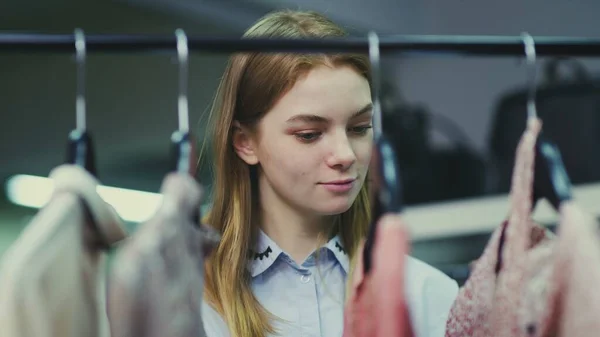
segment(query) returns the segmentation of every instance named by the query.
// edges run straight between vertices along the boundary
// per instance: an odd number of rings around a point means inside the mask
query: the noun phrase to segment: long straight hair
[[[233,336],[244,337],[248,336],[261,337],[275,332],[272,323],[276,317],[263,308],[253,294],[250,285],[250,276],[247,270],[248,254],[256,237],[256,230],[259,214],[256,170],[238,157],[234,150],[232,137],[234,120],[254,131],[262,116],[294,85],[298,78],[318,65],[339,66],[349,66],[370,81],[369,72],[369,59],[364,55],[340,54],[243,53],[231,56],[219,85],[209,118],[213,154],[214,178],[212,207],[203,221],[218,230],[222,236],[221,242],[206,262],[205,299],[223,318]],[[306,38],[324,38],[345,36],[347,32],[319,13],[286,10],[271,13],[262,18],[244,34],[245,38],[265,37]],[[330,236],[339,234],[353,266],[360,241],[366,236],[370,217],[366,182],[349,210],[337,216]]]

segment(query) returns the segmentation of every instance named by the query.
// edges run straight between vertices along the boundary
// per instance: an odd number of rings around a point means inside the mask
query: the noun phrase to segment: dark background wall
[[[238,1],[147,0],[97,1],[92,0],[30,1],[5,0],[0,3],[0,32],[71,33],[78,26],[88,33],[127,33],[172,34],[176,28],[184,28],[188,35],[238,35],[261,15],[275,8],[319,9],[357,34],[364,34],[371,28],[383,34],[428,34],[517,35],[526,30],[533,35],[597,37],[600,33],[597,14],[600,10],[600,3],[593,1],[504,1],[379,0],[367,2],[355,0],[305,1],[282,0]],[[104,184],[134,189],[157,191],[168,166],[169,135],[177,127],[177,67],[175,53],[165,54],[93,54],[88,57],[87,78],[88,125],[96,140],[99,176]],[[0,53],[0,182],[14,174],[24,173],[45,176],[64,159],[66,135],[75,124],[75,64],[72,55],[61,54]],[[411,57],[387,58],[385,65],[391,75],[389,79],[408,101],[424,103],[431,111],[448,117],[463,130],[477,150],[486,156],[488,131],[493,108],[498,96],[507,90],[525,83],[525,70],[517,58]],[[193,54],[190,61],[190,102],[191,124],[201,137],[204,132],[203,114],[208,108],[226,60],[226,55]],[[0,247],[11,242],[32,211],[11,205],[4,199],[0,204]],[[452,260],[451,247],[438,242],[427,245],[423,250],[432,262],[442,256]],[[600,70],[600,61],[582,60],[591,71]],[[445,138],[433,134],[436,143],[445,144]],[[474,252],[480,248],[477,244],[472,244]]]

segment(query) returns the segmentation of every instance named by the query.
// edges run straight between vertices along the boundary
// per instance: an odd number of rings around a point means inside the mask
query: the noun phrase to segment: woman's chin
[[[327,216],[340,214],[345,212],[349,210],[352,205],[352,201],[348,200],[340,202],[340,201],[335,202],[331,202],[327,204],[324,204],[319,207],[318,212],[322,214]]]

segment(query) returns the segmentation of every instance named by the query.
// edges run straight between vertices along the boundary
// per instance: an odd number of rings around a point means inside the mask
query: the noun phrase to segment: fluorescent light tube
[[[98,194],[108,203],[113,206],[115,210],[123,220],[133,222],[142,222],[148,220],[154,213],[157,209],[162,199],[162,194],[125,189],[100,185],[97,188]],[[49,178],[29,175],[16,175],[9,178],[6,183],[6,191],[8,199],[15,204],[27,207],[40,208],[44,206],[49,200],[52,194],[54,186],[53,180]]]
[[[492,196],[483,196],[471,199],[441,202],[407,207],[403,216],[409,227],[412,240],[419,241],[464,235],[488,233],[494,230],[506,216],[509,211],[509,198],[507,194]],[[98,192],[102,198],[114,207],[117,212],[124,220],[134,222],[142,222],[148,220],[157,209],[162,199],[161,194],[104,186],[98,186]],[[16,204],[28,207],[40,208],[48,201],[52,193],[53,181],[49,178],[26,175],[17,175],[12,177],[7,181],[6,188],[8,199]],[[588,183],[573,187],[574,198],[578,205],[594,216],[600,216],[600,183]],[[535,220],[543,225],[559,221],[559,216],[548,203],[542,200],[533,214]],[[207,211],[211,205],[207,204],[202,206],[202,212]]]

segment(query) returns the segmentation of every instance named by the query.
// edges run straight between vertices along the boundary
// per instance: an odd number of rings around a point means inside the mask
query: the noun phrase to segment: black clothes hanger
[[[172,133],[171,140],[171,170],[173,171],[195,176],[196,171],[197,155],[195,143],[195,137],[189,132],[189,118],[188,99],[187,94],[188,90],[188,71],[189,53],[187,36],[182,29],[177,29],[175,32],[176,37],[179,71],[178,117],[178,129]],[[193,223],[200,227],[201,216],[200,210],[194,214]]]
[[[373,105],[373,127],[374,139],[373,148],[369,171],[370,179],[370,199],[372,210],[372,221],[365,244],[363,252],[363,266],[365,275],[371,270],[372,264],[371,258],[377,231],[377,223],[384,213],[399,213],[403,208],[402,191],[399,168],[393,146],[383,133],[382,127],[381,94],[381,84],[379,39],[375,32],[370,32],[368,36],[369,44],[369,54],[371,66],[371,86]]]
[[[540,199],[545,199],[558,211],[560,207],[561,203],[572,199],[572,188],[570,179],[563,163],[560,151],[555,143],[541,132],[536,142],[536,153],[534,175],[534,182],[532,200],[533,209]],[[537,118],[537,111],[535,99],[536,87],[536,73],[537,75],[535,43],[532,36],[527,33],[522,34],[525,50],[525,54],[530,72],[529,79],[529,91],[527,105],[528,118]]]
[[[92,139],[86,128],[86,110],[85,87],[85,73],[86,45],[84,32],[80,29],[75,29],[75,42],[77,69],[76,115],[76,128],[70,132],[68,136],[67,155],[66,162],[72,164],[80,166],[93,175],[97,176],[95,161],[95,153]]]

